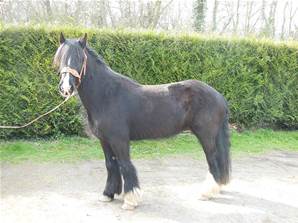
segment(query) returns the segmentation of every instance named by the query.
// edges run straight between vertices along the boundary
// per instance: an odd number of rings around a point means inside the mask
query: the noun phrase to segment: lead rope
[[[39,120],[41,118],[53,112],[59,108],[61,106],[66,103],[69,99],[75,95],[76,94],[73,94],[69,96],[63,101],[52,109],[45,113],[41,115],[29,122],[23,125],[9,126],[4,126],[0,125],[0,129],[20,129],[28,126]]]
[[[73,96],[76,94],[73,94],[68,97],[62,102],[55,107],[49,111],[41,115],[29,122],[23,125],[15,126],[4,126],[0,125],[0,129],[18,129],[26,127],[30,125],[38,120],[43,117],[49,114],[57,109],[65,103]],[[80,83],[76,86],[78,87],[80,85],[82,77],[86,72],[87,60],[87,56],[85,50],[84,51],[84,57],[83,64],[81,69],[80,74],[74,69],[73,69],[69,67],[62,68],[65,69],[65,72],[68,72],[74,76],[78,78],[79,82]]]

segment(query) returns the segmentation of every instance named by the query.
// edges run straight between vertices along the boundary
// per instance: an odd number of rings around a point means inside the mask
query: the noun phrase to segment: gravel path
[[[29,162],[18,164],[1,164],[1,190],[0,217],[2,223],[45,222],[69,222],[73,223],[80,222],[127,222],[131,223],[138,222],[187,222],[214,223],[222,222],[226,223],[235,222],[272,223],[270,222],[283,223],[298,223],[298,152],[289,152],[277,151],[261,155],[237,158],[233,159],[233,180],[218,197],[208,201],[202,201],[198,200],[201,183],[204,179],[207,169],[205,160],[196,160],[190,157],[182,156],[150,160],[134,160],[137,169],[144,194],[142,203],[135,211],[125,211],[121,209],[122,202],[120,198],[110,203],[102,203],[97,200],[104,187],[106,175],[104,161],[86,161],[75,163],[51,163],[33,164]]]

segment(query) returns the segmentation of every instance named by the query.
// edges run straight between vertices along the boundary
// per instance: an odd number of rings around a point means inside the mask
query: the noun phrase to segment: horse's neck
[[[78,92],[81,100],[88,113],[92,113],[96,111],[98,113],[101,105],[102,107],[105,100],[105,93],[113,80],[109,77],[109,73],[107,72],[109,68],[104,64],[100,64],[96,62],[96,59],[88,55],[87,67],[85,75],[82,79],[80,87],[78,88]]]
[[[105,106],[109,105],[112,99],[115,95],[117,91],[128,91],[135,88],[139,87],[141,85],[136,82],[120,74],[116,73],[110,69],[107,65],[98,61],[93,55],[87,54],[87,67],[85,76],[82,79],[81,85],[78,90],[79,95],[84,106],[89,114],[95,113],[98,114],[105,110]]]

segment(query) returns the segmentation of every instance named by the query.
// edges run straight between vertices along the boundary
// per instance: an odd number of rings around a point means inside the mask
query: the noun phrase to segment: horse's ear
[[[63,44],[65,42],[65,38],[62,32],[60,34],[60,44]]]
[[[86,47],[87,39],[87,32],[86,34],[85,32],[84,37],[80,38],[79,42],[83,49],[84,48]]]

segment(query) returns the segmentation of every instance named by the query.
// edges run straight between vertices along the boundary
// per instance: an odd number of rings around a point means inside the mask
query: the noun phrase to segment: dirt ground
[[[150,160],[138,160],[134,161],[138,171],[143,193],[143,203],[135,211],[126,211],[121,209],[122,200],[118,199],[110,203],[100,203],[98,198],[104,187],[106,175],[104,161],[87,161],[75,163],[52,163],[34,164],[27,162],[20,164],[1,164],[1,223],[44,222],[130,222],[201,222],[215,222],[236,223],[241,222],[266,223],[277,222],[298,223],[298,153],[277,151],[257,156],[233,158],[233,180],[218,197],[208,201],[198,200],[200,187],[205,177],[207,168],[205,160],[199,160],[183,156]]]

